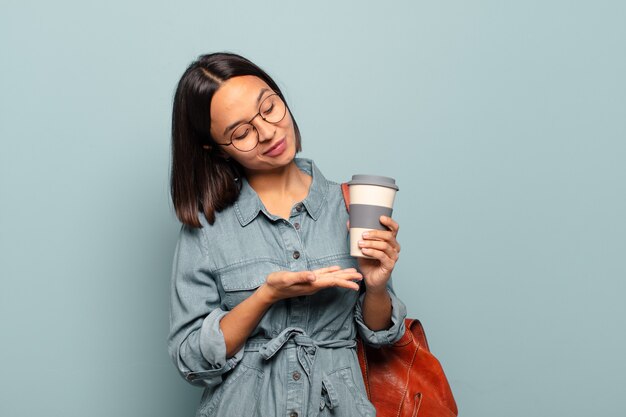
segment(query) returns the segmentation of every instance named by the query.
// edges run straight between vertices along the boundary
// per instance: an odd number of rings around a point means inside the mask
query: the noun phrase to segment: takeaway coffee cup
[[[389,230],[379,221],[382,214],[391,218],[394,199],[399,187],[395,184],[395,180],[389,177],[373,175],[359,175],[353,175],[351,181],[348,182],[350,203],[349,205],[350,241],[350,256],[374,259],[374,257],[363,254],[358,245],[358,241],[362,239],[362,233],[368,230],[376,229],[381,230]]]

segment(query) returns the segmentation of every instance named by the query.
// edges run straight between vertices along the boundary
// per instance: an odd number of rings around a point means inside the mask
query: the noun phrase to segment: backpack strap
[[[349,213],[349,187],[347,183],[345,182],[340,184],[342,185],[341,186],[344,199],[344,202],[346,206],[346,209]]]

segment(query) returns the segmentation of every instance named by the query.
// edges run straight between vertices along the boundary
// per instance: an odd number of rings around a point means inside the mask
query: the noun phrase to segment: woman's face
[[[239,125],[250,122],[256,129],[258,133],[258,145],[250,151],[241,151],[232,145],[226,146],[217,145],[222,151],[238,162],[245,168],[252,171],[257,170],[265,170],[286,165],[294,158],[296,151],[296,142],[294,124],[287,108],[284,118],[276,123],[270,123],[266,121],[259,115],[255,116],[259,110],[260,103],[268,96],[274,92],[263,80],[255,76],[248,75],[234,77],[224,82],[215,92],[211,102],[211,135],[218,144],[228,144],[233,133]],[[284,139],[284,151],[278,155],[270,155],[265,153]],[[254,130],[250,134],[255,135]]]

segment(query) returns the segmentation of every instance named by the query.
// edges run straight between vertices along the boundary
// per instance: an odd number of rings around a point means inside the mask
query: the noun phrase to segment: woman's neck
[[[289,164],[271,171],[257,172],[246,172],[246,178],[251,187],[255,190],[264,203],[268,202],[272,206],[287,204],[291,207],[291,202],[303,199],[307,196],[312,177],[298,168],[298,167],[293,159]]]

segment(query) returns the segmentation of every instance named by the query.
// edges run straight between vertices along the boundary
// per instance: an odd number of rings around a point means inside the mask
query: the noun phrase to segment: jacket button
[[[293,254],[293,258],[295,259],[297,259],[301,256],[300,255],[299,251],[294,251]]]
[[[294,411],[293,411],[288,415],[291,417],[298,417],[298,413]]]
[[[298,203],[295,208],[296,208],[297,211],[300,212],[302,211],[303,207],[302,203]]]
[[[299,230],[300,229],[300,225],[297,221],[295,224],[294,222],[294,226],[296,230]]]
[[[295,371],[292,375],[293,379],[296,381],[298,381],[300,379],[301,375],[298,371]]]

